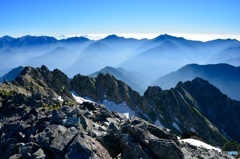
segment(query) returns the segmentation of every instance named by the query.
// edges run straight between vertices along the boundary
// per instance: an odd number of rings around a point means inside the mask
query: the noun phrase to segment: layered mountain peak
[[[109,35],[103,39],[107,40],[106,39],[110,40],[114,40],[120,38],[120,37],[115,34],[111,34],[113,35]]]
[[[177,40],[182,40],[185,38],[180,38],[176,37],[166,34],[161,34],[161,35],[151,40],[157,41],[170,40],[174,40],[179,39]]]

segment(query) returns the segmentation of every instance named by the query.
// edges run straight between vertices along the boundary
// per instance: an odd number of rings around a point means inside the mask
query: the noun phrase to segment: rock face
[[[77,75],[71,80],[71,85],[74,90],[81,96],[84,97],[86,96],[91,98],[96,101],[100,100],[101,101],[105,99],[116,102],[116,103],[120,103],[125,101],[132,109],[136,109],[136,105],[139,103],[141,99],[139,94],[130,87],[121,81],[118,80],[114,77],[108,74],[104,75],[100,73],[97,77],[98,78],[93,78],[85,76]]]

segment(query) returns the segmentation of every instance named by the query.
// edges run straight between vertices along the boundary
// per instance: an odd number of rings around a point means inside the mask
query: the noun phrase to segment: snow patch
[[[130,108],[126,103],[127,102],[117,103],[116,103],[112,101],[110,101],[106,99],[104,99],[103,102],[99,103],[104,105],[111,111],[113,111],[124,114],[126,117],[127,118],[134,116],[136,116],[135,112],[132,110]]]
[[[79,96],[76,92],[72,90],[71,92],[70,90],[70,92],[75,100],[76,100],[77,103],[82,104],[84,102],[93,102],[93,101],[85,99]]]
[[[201,141],[194,139],[182,139],[184,140],[179,140],[181,143],[181,141],[186,143],[190,143],[188,144],[193,145],[199,147],[204,147],[202,148],[217,150],[215,151],[221,152],[221,149],[214,147]]]
[[[57,99],[62,102],[64,101],[61,96],[57,96],[59,97]]]

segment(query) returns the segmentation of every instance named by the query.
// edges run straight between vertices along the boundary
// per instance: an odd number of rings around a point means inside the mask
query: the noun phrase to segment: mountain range
[[[71,92],[83,97],[80,99],[90,99],[100,104],[107,100],[110,102],[105,102],[106,107],[110,108],[111,102],[115,103],[114,107],[128,107],[128,110],[134,112],[134,116],[140,117],[150,122],[169,129],[176,134],[179,135],[186,131],[192,131],[198,133],[200,138],[206,142],[216,146],[221,146],[229,139],[240,141],[240,121],[239,117],[240,109],[240,103],[229,98],[218,89],[207,81],[200,78],[196,78],[191,81],[184,82],[179,82],[175,87],[168,90],[163,90],[157,86],[152,86],[147,89],[142,97],[138,92],[131,89],[128,85],[109,74],[98,74],[95,78],[78,74],[70,80],[64,73],[57,69],[50,71],[45,65],[40,68],[25,67],[17,77],[11,82],[6,82],[0,85],[2,97],[1,98],[1,104],[4,108],[0,113],[7,115],[11,115],[17,112],[19,113],[27,111],[27,106],[31,105],[35,107],[44,107],[49,106],[53,109],[57,109],[63,105],[77,105]],[[228,120],[225,120],[227,116]]]
[[[177,83],[181,81],[184,82],[189,80],[193,80],[194,78],[199,77],[204,79],[208,81],[230,97],[237,100],[240,100],[240,81],[239,83],[240,75],[240,67],[236,67],[231,65],[225,64],[212,64],[206,65],[190,64],[181,68],[174,72],[168,74],[159,78],[150,85],[155,86],[159,86],[163,89],[169,89],[176,86]]]
[[[88,76],[93,77],[97,77],[99,73],[105,74],[109,74],[129,85],[132,89],[136,91],[141,95],[143,95],[149,85],[154,86],[159,86],[164,90],[172,88],[176,86],[178,82],[185,82],[189,80],[193,80],[194,78],[199,77],[208,81],[219,89],[225,94],[231,98],[236,100],[240,100],[239,94],[240,86],[239,80],[240,76],[239,67],[232,66],[227,64],[215,64],[203,65],[193,64],[189,64],[176,71],[168,74],[157,79],[150,84],[149,84],[141,78],[146,75],[135,72],[131,72],[126,70],[122,68],[115,68],[107,66],[100,70]],[[3,82],[5,78],[8,81],[12,81],[20,72],[24,68],[21,66],[16,68],[15,68],[0,78],[0,82]]]
[[[138,155],[148,158],[158,158],[167,154],[164,150],[160,155],[154,148],[165,149],[166,142],[170,143],[172,158],[182,158],[188,156],[194,156],[195,150],[204,154],[215,154],[198,148],[193,151],[185,143],[181,145],[176,136],[189,136],[215,146],[222,146],[229,140],[240,142],[240,80],[240,56],[239,52],[240,42],[234,39],[218,39],[205,42],[189,40],[165,34],[152,39],[139,39],[119,37],[113,34],[98,40],[91,40],[84,37],[75,37],[58,40],[54,37],[44,36],[25,36],[17,38],[6,36],[0,38],[0,152],[0,158],[16,157],[20,154],[24,159],[28,154],[43,156],[50,158],[71,158],[76,150],[84,152],[85,156],[95,155],[99,157],[102,153],[109,158],[114,158]],[[95,144],[99,150],[95,151],[92,145],[87,145],[90,141]],[[116,142],[116,145],[106,142],[110,140]],[[27,153],[26,149],[30,150],[31,146],[31,152]],[[69,138],[65,134],[71,134]],[[5,156],[6,152],[10,156]]]
[[[39,67],[43,64],[47,66],[51,69],[58,68],[64,71],[69,77],[73,77],[75,74],[79,73],[86,75],[93,73],[107,66],[110,66],[116,68],[120,67],[131,72],[138,72],[147,76],[141,77],[150,84],[152,80],[150,79],[160,77],[178,69],[183,66],[192,63],[204,64],[217,63],[227,63],[235,66],[239,66],[239,51],[240,42],[233,39],[219,39],[205,42],[188,40],[180,37],[176,37],[165,34],[152,39],[143,39],[139,40],[130,38],[119,37],[115,35],[111,35],[99,40],[90,40],[84,37],[76,37],[58,40],[53,37],[43,36],[25,36],[18,38],[14,38],[7,36],[0,38],[0,76],[4,75],[7,71],[19,66],[30,66]],[[8,59],[7,61],[3,59]]]

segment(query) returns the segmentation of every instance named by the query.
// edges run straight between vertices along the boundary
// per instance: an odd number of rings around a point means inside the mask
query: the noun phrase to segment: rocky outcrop
[[[56,70],[51,71],[45,66],[44,65],[40,68],[25,67],[22,72],[18,75],[13,83],[15,85],[22,87],[28,91],[32,93],[40,93],[46,96],[50,96],[56,98],[60,97],[61,95],[64,99],[62,100],[69,100],[73,98],[69,92],[69,85],[70,81],[66,75],[59,70],[55,69]]]
[[[101,101],[105,99],[116,102],[116,103],[120,103],[125,101],[131,108],[135,110],[137,104],[140,103],[140,99],[141,100],[140,96],[137,92],[133,90],[127,85],[121,81],[116,79],[112,76],[108,74],[104,75],[100,73],[96,78],[78,75],[74,76],[72,80],[71,79],[71,84],[72,88],[81,96],[84,97],[89,97],[96,101]]]
[[[131,158],[135,159],[142,158],[154,159],[155,158],[168,158],[172,159],[208,157],[223,158],[231,158],[230,156],[222,155],[212,150],[207,150],[202,148],[198,148],[184,143],[179,143],[176,136],[166,129],[152,124],[136,117],[128,119],[118,113],[107,110],[103,105],[99,105],[94,103],[85,102],[77,106],[64,106],[59,109],[50,111],[44,108],[33,108],[29,111],[21,116],[16,114],[12,116],[8,117],[2,115],[0,119],[0,158],[70,158],[99,158],[103,159],[118,158],[126,159]]]
[[[78,106],[64,106],[57,110],[53,110],[51,111],[44,108],[34,108],[20,116],[17,115],[8,117],[4,116],[1,116],[1,129],[0,133],[1,137],[0,148],[0,157],[3,158],[84,158],[136,158],[142,157],[153,158],[160,158],[168,156],[168,158],[183,158],[183,154],[179,148],[177,138],[170,132],[167,129],[158,127],[138,118],[127,119],[120,114],[111,112],[104,107],[104,106],[86,102]]]
[[[175,133],[180,135],[185,131],[196,131],[203,140],[213,145],[222,145],[226,142],[226,138],[219,131],[216,126],[203,116],[198,108],[197,102],[191,96],[186,90],[180,88],[184,84],[179,84],[175,89],[171,89],[165,91],[158,87],[149,87],[147,91],[146,91],[144,95],[145,103],[139,106],[141,110],[146,110],[151,113],[151,115],[163,125],[171,129]]]

